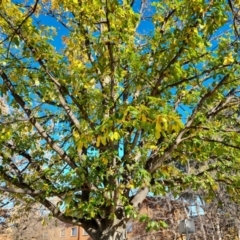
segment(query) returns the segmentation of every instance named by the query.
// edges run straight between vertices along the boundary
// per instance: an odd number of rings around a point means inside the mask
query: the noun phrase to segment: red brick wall
[[[91,239],[87,234],[86,236],[86,232],[84,232],[83,228],[75,226],[69,226],[65,228],[65,232],[65,236],[62,236],[61,238],[61,230],[63,230],[64,228],[59,229],[59,236],[56,240],[85,240],[91,240]],[[76,230],[76,236],[72,236],[72,228],[75,228]]]

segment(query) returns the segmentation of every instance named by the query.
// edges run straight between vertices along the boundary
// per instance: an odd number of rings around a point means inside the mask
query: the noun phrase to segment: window
[[[75,227],[71,228],[71,236],[77,236],[77,229],[78,228]]]
[[[88,234],[83,228],[83,235],[88,235]]]
[[[60,232],[60,237],[65,237],[65,229],[61,229]]]

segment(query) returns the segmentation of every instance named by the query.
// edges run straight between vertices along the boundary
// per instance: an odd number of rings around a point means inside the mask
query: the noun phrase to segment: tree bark
[[[105,233],[101,238],[100,236],[99,240],[126,240],[127,238],[126,239],[126,234],[123,232],[114,232],[113,234],[109,234],[105,235]]]
[[[115,220],[111,221],[103,221],[101,225],[101,229],[96,230],[96,232],[92,232],[92,235],[89,230],[88,232],[89,232],[93,240],[126,240],[127,238],[127,233],[126,220],[121,216],[122,212],[122,209],[117,209],[121,212],[120,214],[116,212],[115,213],[117,217]],[[140,189],[139,189],[135,196],[131,199],[131,203],[133,207],[138,208],[139,206],[143,201],[146,197],[149,191],[148,187],[144,187]]]
[[[119,227],[111,229],[107,229],[101,232],[99,232],[94,236],[92,236],[92,239],[95,240],[125,240],[127,239],[127,235],[126,226],[119,226]]]

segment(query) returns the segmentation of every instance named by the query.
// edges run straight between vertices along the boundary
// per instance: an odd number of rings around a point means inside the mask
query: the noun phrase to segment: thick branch
[[[70,216],[67,216],[62,212],[52,203],[48,200],[47,199],[43,199],[39,201],[41,202],[40,203],[50,210],[54,217],[55,217],[61,221],[67,223],[75,225],[81,226],[86,229],[88,229],[89,232],[95,233],[95,232],[98,227],[96,221],[93,219],[82,219]]]
[[[12,193],[21,194],[33,196],[39,196],[39,195],[44,193],[43,191],[37,190],[32,191],[28,189],[19,189],[7,187],[1,187],[0,185],[0,191]]]
[[[132,203],[133,207],[138,208],[139,206],[143,201],[146,197],[149,191],[148,187],[144,187],[140,189],[139,190],[131,200],[131,205]]]

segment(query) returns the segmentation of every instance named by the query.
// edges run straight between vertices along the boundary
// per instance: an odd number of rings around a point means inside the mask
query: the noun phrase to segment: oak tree
[[[177,196],[185,189],[204,189],[207,198],[211,198],[219,183],[224,184],[231,197],[237,199],[239,195],[240,142],[239,127],[239,76],[239,0],[180,0],[153,1],[141,0],[44,0],[27,1],[2,0],[0,11],[0,110],[0,191],[16,201],[23,201],[28,205],[38,202],[50,210],[53,216],[64,222],[82,226],[94,240],[126,239],[126,221],[138,216],[138,207],[148,194],[163,195],[169,192]],[[57,205],[51,203],[53,196],[61,199]]]

